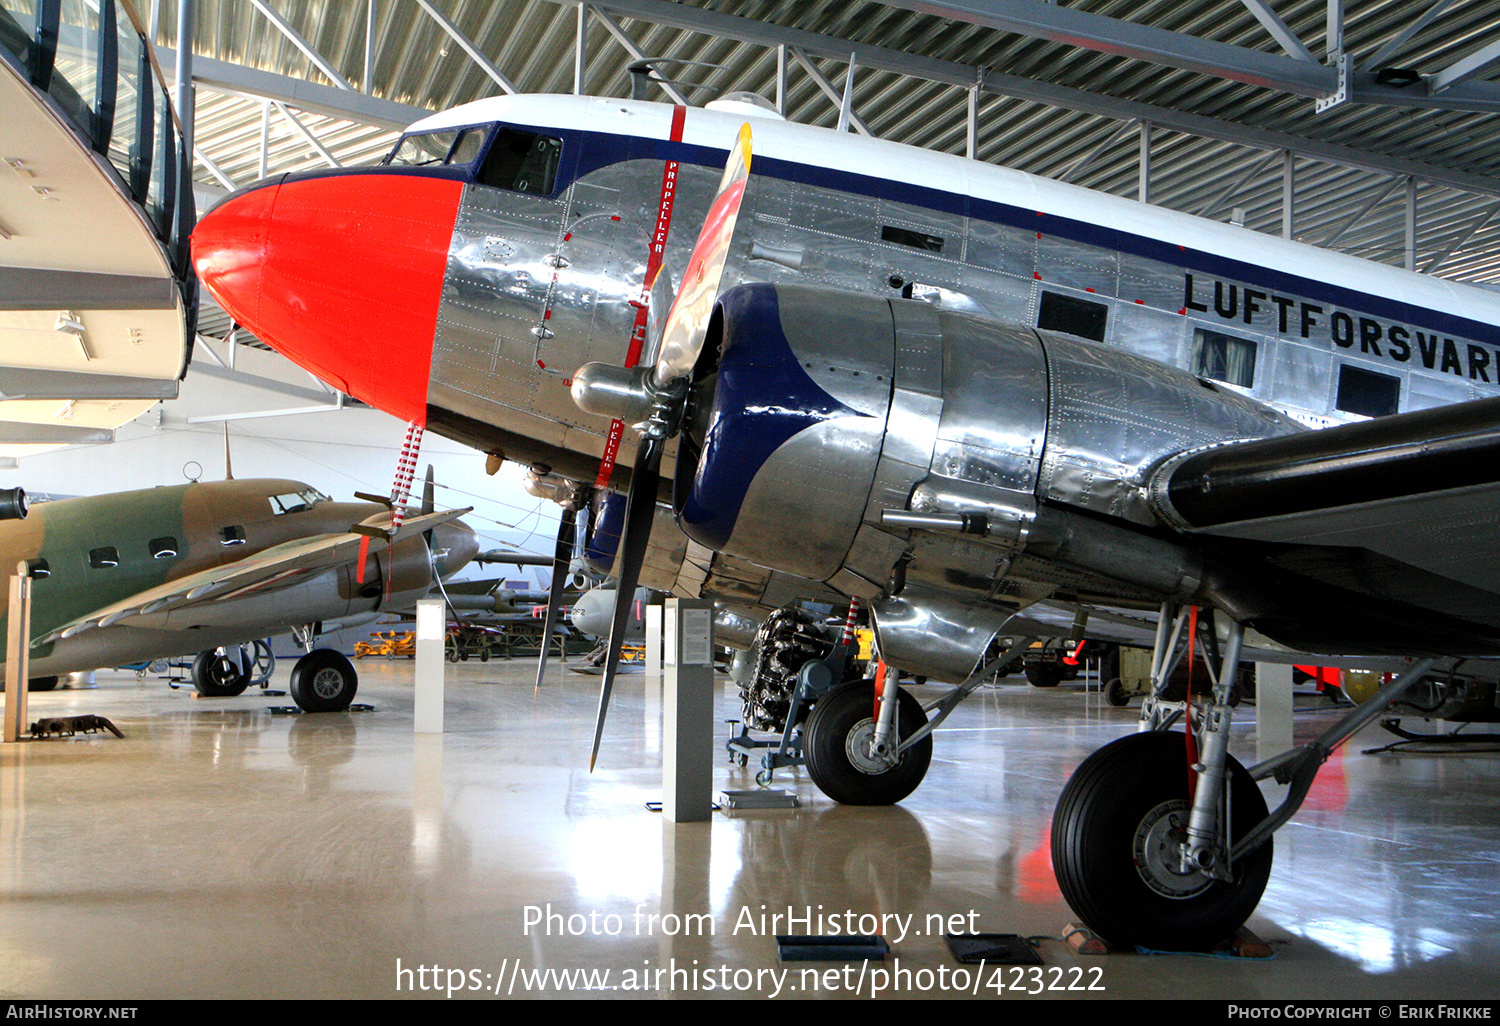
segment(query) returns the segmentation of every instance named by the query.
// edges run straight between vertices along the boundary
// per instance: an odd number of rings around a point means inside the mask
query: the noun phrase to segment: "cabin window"
[[[1198,376],[1246,388],[1253,388],[1257,346],[1255,341],[1200,328],[1195,331],[1193,362],[1193,373]]]
[[[945,239],[921,232],[894,226],[886,225],[882,227],[881,236],[883,241],[930,252],[941,252]]]
[[[1098,342],[1104,342],[1107,321],[1108,305],[1058,293],[1043,291],[1037,325],[1039,329],[1063,332]]]
[[[90,566],[97,569],[110,568],[118,566],[120,561],[117,549],[112,546],[105,546],[90,550],[89,556]]]
[[[550,195],[555,186],[562,143],[560,139],[510,128],[500,128],[497,133],[478,177],[479,184],[544,196]]]
[[[221,545],[229,546],[246,544],[247,540],[245,529],[238,525],[224,526],[220,530]]]
[[[154,559],[167,559],[176,557],[179,553],[177,539],[168,536],[152,539],[149,543],[149,551]]]
[[[1346,364],[1340,367],[1335,409],[1374,418],[1394,414],[1399,410],[1400,379],[1352,365]]]

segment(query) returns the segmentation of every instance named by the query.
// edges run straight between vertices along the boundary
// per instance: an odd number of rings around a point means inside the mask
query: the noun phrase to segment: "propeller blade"
[[[706,335],[708,323],[718,296],[720,281],[746,186],[751,158],[751,134],[749,124],[744,124],[730,153],[718,191],[699,235],[675,300],[668,316],[652,375],[653,382],[660,387],[691,374]]]
[[[556,624],[567,577],[570,569],[576,532],[577,510],[565,506],[562,511],[552,566],[552,576],[545,616],[534,694],[539,691],[548,660],[550,641]]]
[[[424,487],[420,510],[420,514],[429,514],[435,511],[435,479],[433,466],[429,464],[425,473]]]
[[[617,671],[640,571],[649,543],[658,489],[664,441],[647,435],[642,440],[636,460],[626,507],[624,527],[615,562],[618,578],[616,595],[590,760],[591,773],[596,763],[609,701]]]

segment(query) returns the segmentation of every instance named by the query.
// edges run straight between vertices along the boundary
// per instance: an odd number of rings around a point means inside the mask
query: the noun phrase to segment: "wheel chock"
[[[123,734],[109,719],[97,715],[87,714],[74,716],[43,718],[31,724],[29,730],[33,739],[42,739],[74,736],[79,733],[90,734],[107,730],[118,738],[124,738]]]
[[[1078,954],[1097,955],[1109,954],[1119,950],[1113,947],[1092,931],[1081,924],[1071,923],[1065,926],[1062,933],[1062,939],[1072,947]]]
[[[1113,946],[1081,924],[1069,924],[1064,928],[1062,939],[1081,954],[1096,955],[1137,952],[1166,955],[1177,954],[1199,955],[1208,954],[1220,957],[1265,960],[1274,957],[1272,947],[1243,925],[1229,938],[1206,951],[1195,950],[1175,951]]]

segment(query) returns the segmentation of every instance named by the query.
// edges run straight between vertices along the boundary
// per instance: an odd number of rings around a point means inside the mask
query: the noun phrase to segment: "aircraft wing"
[[[1152,490],[1159,509],[1179,528],[1194,534],[1223,559],[1293,573],[1357,594],[1461,618],[1496,633],[1500,627],[1500,399],[1486,399],[1276,438],[1217,446],[1170,461],[1156,476]]]
[[[107,627],[170,610],[175,611],[228,598],[290,586],[312,575],[359,558],[360,547],[372,536],[398,541],[427,531],[440,524],[467,514],[471,507],[409,518],[392,531],[389,512],[374,515],[345,533],[323,535],[277,545],[234,563],[190,574],[89,613],[32,641],[33,648],[98,627]]]

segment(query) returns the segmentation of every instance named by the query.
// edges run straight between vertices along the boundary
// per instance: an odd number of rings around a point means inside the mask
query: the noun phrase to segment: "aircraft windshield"
[[[482,127],[460,130],[449,130],[409,135],[402,140],[387,162],[390,166],[424,166],[448,164],[466,164],[476,159],[482,147],[487,130]]]
[[[321,502],[329,501],[329,497],[314,489],[308,488],[297,492],[278,495],[268,497],[274,515],[279,515],[304,511]]]

